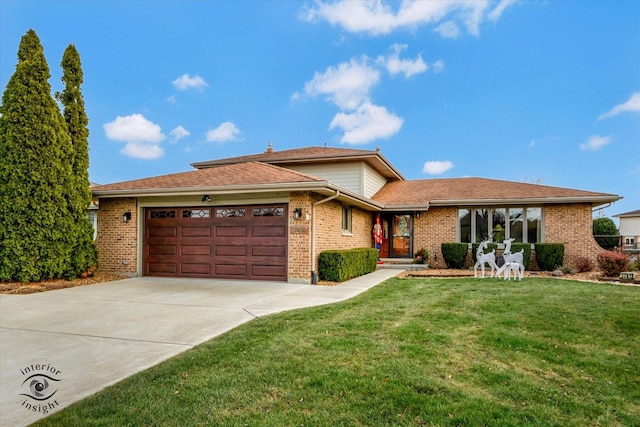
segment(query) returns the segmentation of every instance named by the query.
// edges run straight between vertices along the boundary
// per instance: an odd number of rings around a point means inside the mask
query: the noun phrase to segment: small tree
[[[592,227],[592,231],[596,241],[603,248],[607,250],[611,250],[619,245],[618,230],[613,220],[607,217],[603,217],[593,220]],[[616,236],[614,237],[605,237],[607,236]]]
[[[81,87],[83,80],[83,73],[79,53],[72,43],[64,52],[61,64],[63,72],[62,80],[65,85],[63,92],[56,94],[56,98],[61,102],[64,108],[64,117],[71,140],[71,149],[69,155],[69,161],[72,171],[68,186],[68,201],[69,215],[73,222],[73,229],[68,236],[72,251],[71,265],[67,275],[71,277],[76,277],[97,263],[97,253],[93,239],[93,233],[92,226],[86,214],[86,210],[91,202],[91,195],[88,171],[89,164],[88,131],[88,122]]]
[[[65,122],[55,101],[51,95],[51,88],[48,82],[50,74],[41,43],[35,31],[30,30],[22,37],[18,51],[18,64],[3,93],[0,120],[0,280],[34,281],[63,276],[68,271],[71,253],[66,237],[72,228],[72,222],[68,215],[67,184],[71,173],[71,166],[67,160],[71,145]]]

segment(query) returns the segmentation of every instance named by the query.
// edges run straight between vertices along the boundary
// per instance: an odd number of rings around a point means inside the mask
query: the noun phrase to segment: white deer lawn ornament
[[[505,245],[503,256],[505,262],[497,271],[497,277],[500,277],[504,272],[506,281],[510,278],[510,272],[514,272],[514,279],[517,275],[521,280],[523,276],[524,272],[524,249],[518,252],[514,253],[510,253],[511,244],[515,239],[509,239],[502,241]]]
[[[489,240],[487,240],[480,243],[476,252],[476,258],[477,260],[474,266],[474,277],[477,277],[477,268],[481,266],[481,277],[484,278],[485,276],[485,263],[489,264],[491,268],[491,277],[495,276],[494,275],[494,271],[498,269],[498,268],[495,262],[495,249],[488,253],[484,254],[484,249],[487,248]]]
[[[502,267],[498,268],[497,277],[499,278],[503,270],[504,272],[504,280],[510,280],[512,272],[515,281],[517,279],[521,281],[523,277],[524,273],[524,265],[517,262],[505,262]]]

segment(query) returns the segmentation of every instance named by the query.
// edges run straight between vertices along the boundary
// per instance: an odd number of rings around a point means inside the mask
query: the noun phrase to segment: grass
[[[392,279],[347,302],[260,318],[155,367],[135,375],[44,420],[37,425],[172,425],[278,426],[301,425],[342,426],[399,425],[448,425],[621,426],[640,425],[640,288],[616,286],[551,279],[526,279],[521,282],[507,282],[494,279]]]

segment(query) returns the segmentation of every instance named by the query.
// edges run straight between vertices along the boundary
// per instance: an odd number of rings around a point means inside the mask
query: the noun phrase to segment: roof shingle
[[[329,159],[337,157],[344,157],[369,156],[379,154],[379,151],[331,147],[315,147],[310,147],[300,148],[278,151],[272,150],[268,150],[262,153],[221,159],[199,162],[191,164],[196,168],[201,168],[252,161],[257,161],[269,163],[280,162],[287,162],[295,160]]]
[[[126,190],[139,190],[211,187],[234,186],[248,186],[270,184],[279,184],[313,182],[319,182],[323,180],[296,171],[258,162],[239,163],[215,168],[210,168],[172,174],[92,187],[92,192],[98,195],[102,192]]]
[[[455,203],[462,201],[507,201],[549,199],[593,199],[610,198],[614,201],[620,198],[616,195],[532,184],[481,178],[452,178],[450,179],[433,179],[390,182],[372,197],[373,200],[386,206],[417,206],[438,203],[444,205],[448,202]]]

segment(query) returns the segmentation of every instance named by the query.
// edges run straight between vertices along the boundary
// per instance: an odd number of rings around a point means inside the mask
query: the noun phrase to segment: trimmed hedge
[[[347,250],[330,250],[321,252],[318,259],[318,270],[320,280],[341,282],[373,272],[377,269],[378,251],[374,248],[356,248]]]
[[[477,263],[477,250],[479,246],[479,243],[474,243],[473,242],[471,251],[473,259],[474,265],[476,261]],[[488,243],[487,248],[484,249],[483,253],[489,253],[493,250],[497,251],[498,247],[498,243]]]
[[[467,256],[468,248],[468,243],[441,243],[441,249],[444,260],[448,268],[456,269],[460,269],[464,268],[465,261]]]
[[[515,253],[520,252],[523,248],[524,250],[523,257],[523,261],[525,269],[528,270],[529,265],[531,256],[531,244],[529,243],[512,243],[511,248],[511,253]]]
[[[547,271],[551,271],[562,266],[564,262],[564,245],[560,243],[537,243],[535,246],[536,256],[538,267],[542,270]]]

